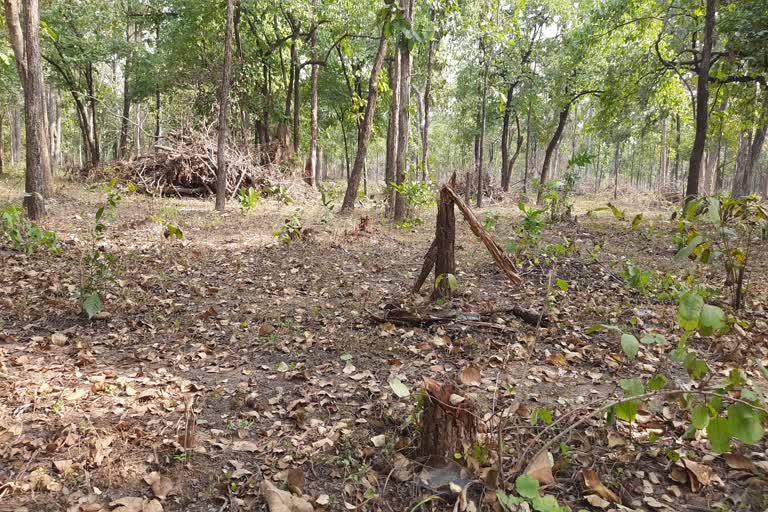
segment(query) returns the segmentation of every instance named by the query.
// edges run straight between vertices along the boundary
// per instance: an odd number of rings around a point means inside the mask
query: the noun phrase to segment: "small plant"
[[[4,237],[12,244],[15,250],[28,254],[32,254],[43,248],[53,254],[61,254],[61,248],[57,236],[55,232],[46,230],[29,221],[24,217],[22,209],[17,207],[11,207],[0,210],[0,218],[2,221],[2,229]]]
[[[725,284],[732,292],[732,306],[737,309],[741,307],[743,300],[747,271],[753,244],[768,224],[768,214],[755,196],[743,198],[719,197],[713,196],[690,201],[679,215],[676,211],[672,218],[678,218],[676,241],[679,249],[677,259],[689,259],[706,264],[722,264],[725,276]]]
[[[289,196],[287,187],[283,184],[278,185],[263,187],[261,191],[262,196],[275,200],[287,206],[293,202],[292,198]]]
[[[515,490],[519,496],[509,495],[502,490],[496,490],[496,496],[497,500],[503,511],[513,512],[519,510],[528,510],[532,509],[538,512],[570,512],[570,508],[566,506],[560,506],[556,498],[548,495],[540,496],[539,483],[535,478],[525,474],[517,477],[515,484]]]
[[[183,237],[183,232],[176,222],[178,211],[177,206],[172,206],[170,207],[163,207],[155,215],[150,215],[150,219],[163,229],[163,236],[166,238],[174,238],[180,241]]]
[[[402,223],[400,227],[409,228],[424,222],[416,214],[417,211],[422,208],[430,207],[436,204],[436,199],[434,191],[434,183],[430,180],[411,180],[407,178],[401,184],[389,183],[389,185],[395,192],[400,194],[405,200],[408,220]]]
[[[498,213],[494,212],[485,212],[483,227],[488,231],[494,231],[498,220]]]
[[[246,213],[254,208],[260,201],[260,197],[258,192],[252,187],[248,187],[247,190],[244,186],[239,189],[238,195],[238,201],[240,205],[241,213],[245,214]]]
[[[290,246],[293,241],[301,240],[301,233],[302,229],[300,212],[296,211],[289,217],[285,219],[280,229],[274,232],[273,235],[286,245]]]
[[[337,183],[330,187],[319,187],[321,195],[321,201],[324,209],[324,213],[321,222],[324,224],[329,224],[336,206],[335,201],[339,198],[341,190]]]
[[[91,232],[91,247],[82,259],[81,270],[80,298],[82,309],[88,319],[92,319],[101,312],[107,285],[113,280],[113,267],[115,260],[115,255],[101,244],[106,237],[107,227],[107,222],[113,219],[117,208],[122,199],[121,191],[116,185],[116,179],[112,179],[104,188],[106,195],[105,203],[96,210],[95,217],[95,223]]]
[[[544,226],[544,220],[541,218],[545,211],[533,207],[527,208],[522,202],[518,202],[518,207],[524,216],[521,222],[520,228],[518,232],[520,239],[516,241],[512,240],[508,242],[506,249],[508,253],[520,256],[527,247],[539,239]]]

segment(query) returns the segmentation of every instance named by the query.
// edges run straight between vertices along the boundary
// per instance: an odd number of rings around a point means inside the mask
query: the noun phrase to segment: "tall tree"
[[[223,213],[226,205],[227,183],[227,170],[226,149],[228,133],[228,124],[232,70],[232,41],[234,22],[234,0],[227,0],[226,9],[226,22],[223,65],[222,77],[219,96],[219,113],[217,147],[217,175],[216,198],[216,210]]]
[[[410,42],[409,38],[402,37],[400,44],[399,94],[398,129],[395,178],[398,185],[403,185],[406,179],[407,163],[407,155],[410,121],[411,58]],[[406,199],[403,194],[398,191],[395,196],[394,218],[395,222],[401,222],[405,220],[406,208]],[[413,18],[412,14],[413,0],[401,0],[401,7],[406,25],[411,26]]]

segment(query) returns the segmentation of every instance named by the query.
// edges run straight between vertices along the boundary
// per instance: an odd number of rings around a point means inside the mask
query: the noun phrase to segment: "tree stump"
[[[438,206],[435,241],[436,248],[435,257],[435,286],[432,299],[450,300],[453,291],[452,280],[455,284],[456,263],[455,258],[455,224],[454,201],[444,186],[440,192],[440,201]]]
[[[444,384],[429,378],[424,378],[424,388],[427,395],[425,400],[421,423],[421,433],[420,454],[426,457],[445,458],[452,459],[455,453],[464,453],[466,447],[471,447],[476,442],[477,434],[477,421],[474,411],[474,406],[470,400],[458,394],[456,389],[451,384]]]

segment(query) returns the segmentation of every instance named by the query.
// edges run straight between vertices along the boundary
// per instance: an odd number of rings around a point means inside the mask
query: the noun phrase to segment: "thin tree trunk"
[[[378,79],[387,50],[387,40],[384,34],[382,33],[370,76],[368,88],[368,95],[365,112],[361,127],[358,133],[358,141],[356,157],[347,186],[341,211],[345,212],[354,208],[361,177],[364,170],[374,119],[378,94]]]
[[[395,179],[398,185],[404,184],[406,179],[408,138],[410,123],[410,109],[409,111],[411,76],[411,59],[410,50],[407,44],[400,49],[399,91],[398,138]],[[405,220],[406,210],[406,200],[402,193],[397,192],[395,198],[394,218],[395,222],[401,222]],[[412,20],[412,0],[400,0],[406,23],[410,24]]]
[[[395,45],[390,64],[389,76],[391,95],[392,93],[389,115],[387,135],[387,143],[385,159],[385,186],[386,204],[387,216],[391,215],[393,211],[395,201],[394,190],[391,185],[396,182],[396,167],[398,132],[399,104],[399,73],[400,63],[399,48]]]
[[[227,172],[226,149],[228,130],[229,104],[230,89],[232,74],[232,41],[234,21],[234,0],[227,0],[226,9],[226,22],[223,71],[219,97],[220,108],[219,113],[217,149],[217,174],[216,197],[216,210],[223,212],[226,205],[227,183]]]
[[[116,159],[120,160],[124,158],[128,142],[129,124],[131,101],[129,87],[129,76],[131,64],[131,56],[127,56],[125,62],[123,73],[123,101],[121,121],[120,131],[116,154]],[[129,44],[131,40],[130,27],[126,22],[126,40]]]
[[[486,134],[487,118],[488,75],[489,75],[490,58],[487,54],[487,48],[484,40],[482,40],[481,45],[484,61],[484,65],[480,111],[480,135],[478,151],[477,189],[476,202],[477,208],[482,207],[483,201],[483,188],[484,158],[484,150]]]
[[[429,139],[430,117],[430,110],[432,75],[432,69],[436,48],[439,44],[439,37],[428,42],[425,86],[423,96],[423,118],[422,141],[422,156],[424,179],[429,174]],[[434,23],[436,16],[436,12],[432,8],[431,13],[432,22]]]
[[[11,146],[11,161],[12,165],[18,164],[21,158],[21,126],[19,108],[17,103],[10,111],[9,118],[10,146]]]
[[[667,118],[663,117],[661,123],[661,136],[659,153],[659,165],[657,179],[658,185],[664,182],[666,177],[668,164],[667,137]]]
[[[540,184],[537,196],[537,205],[541,204],[543,197],[544,185],[548,179],[550,163],[551,161],[552,155],[560,140],[566,124],[571,104],[570,102],[560,111],[558,124],[552,138],[547,146],[540,176]]]
[[[39,32],[40,28],[39,6],[37,0],[24,0],[24,56],[26,60],[27,74],[25,87],[26,153],[25,194],[24,203],[29,217],[33,220],[41,219],[45,214],[45,180],[44,155],[48,152],[44,130],[44,94]]]
[[[317,172],[317,165],[318,160],[317,156],[318,134],[318,85],[319,65],[317,64],[318,58],[316,50],[317,42],[317,28],[316,24],[313,28],[310,41],[313,62],[311,65],[311,70],[310,85],[311,89],[310,96],[310,140],[309,155],[304,178],[306,183],[311,186],[313,185],[313,180]]]
[[[695,135],[689,166],[688,179],[685,194],[686,202],[699,195],[699,183],[703,165],[703,156],[706,145],[706,140],[708,125],[709,91],[708,82],[709,78],[715,25],[716,7],[716,0],[706,0],[706,7],[705,20],[700,61],[698,67],[698,74],[696,98]]]
[[[509,157],[509,137],[511,114],[511,105],[514,93],[516,83],[514,82],[509,84],[507,91],[506,100],[502,123],[501,146],[501,187],[504,192],[508,192],[510,181],[510,170],[511,172]]]
[[[530,150],[532,135],[532,101],[529,105],[527,114],[526,133],[525,165],[524,169],[523,188],[523,195],[527,195],[527,187],[529,174],[530,160],[531,156],[530,154]]]
[[[618,192],[618,180],[620,163],[621,153],[621,143],[617,142],[615,147],[614,158],[614,187],[613,198],[617,200]]]
[[[4,155],[4,136],[3,117],[3,113],[0,109],[0,176],[4,175],[4,168],[5,164]]]

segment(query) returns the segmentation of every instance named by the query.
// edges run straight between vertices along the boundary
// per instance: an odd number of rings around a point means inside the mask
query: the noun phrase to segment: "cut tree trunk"
[[[455,276],[456,269],[455,252],[455,223],[454,202],[446,186],[440,192],[440,201],[438,207],[435,240],[435,284],[433,295],[433,300],[450,300],[453,290],[449,276]],[[452,182],[456,181],[454,176]]]
[[[477,438],[477,420],[474,410],[473,402],[460,394],[458,390],[449,384],[444,384],[429,378],[424,378],[424,389],[428,398],[424,401],[422,421],[420,450],[421,456],[452,459],[455,453],[464,453],[465,449],[474,445]],[[456,396],[462,397],[457,401]]]

